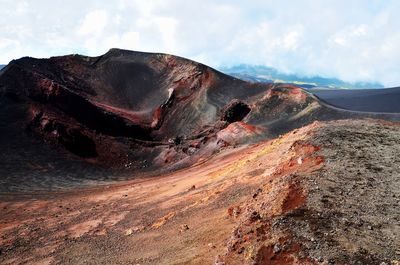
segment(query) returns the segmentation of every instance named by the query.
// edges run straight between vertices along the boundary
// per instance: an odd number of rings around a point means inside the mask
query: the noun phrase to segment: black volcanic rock
[[[38,183],[48,189],[48,182],[61,186],[90,177],[96,180],[115,175],[120,176],[122,171],[137,172],[167,170],[192,164],[200,158],[208,156],[230,144],[219,138],[219,132],[223,131],[224,139],[246,136],[236,142],[246,142],[269,138],[317,119],[334,119],[358,114],[350,114],[321,105],[317,98],[295,86],[282,84],[278,85],[250,83],[228,76],[204,65],[177,56],[112,49],[104,55],[97,57],[75,55],[38,59],[27,57],[12,61],[0,73],[0,147],[3,151],[0,161],[0,173],[2,186],[19,188],[20,177],[36,179]],[[240,122],[255,127],[254,134],[233,132],[225,129],[228,123]]]

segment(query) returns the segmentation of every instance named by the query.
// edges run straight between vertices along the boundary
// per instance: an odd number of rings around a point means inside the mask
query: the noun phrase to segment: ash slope
[[[192,167],[169,174],[143,180],[133,180],[117,185],[90,190],[22,197],[11,195],[0,200],[2,212],[0,219],[0,264],[235,264],[361,264],[376,265],[383,264],[398,265],[400,260],[399,245],[400,230],[398,205],[399,201],[399,145],[400,137],[399,124],[372,120],[346,120],[344,121],[316,122],[283,135],[278,138],[214,155],[213,159]]]
[[[400,113],[400,105],[397,103],[400,102],[400,87],[394,87],[396,88],[376,89],[366,89],[348,90],[314,89],[310,91],[315,95],[330,104],[337,107],[354,111],[373,112]]]
[[[144,53],[116,49],[112,49],[101,57],[91,57],[73,55],[44,59],[24,58],[13,61],[0,72],[0,147],[3,151],[0,158],[1,191],[25,191],[62,189],[120,179],[133,173],[137,175],[175,170],[206,158],[224,148],[273,137],[316,120],[326,120],[347,117],[379,117],[389,119],[398,119],[397,115],[348,112],[323,104],[314,96],[293,85],[253,84],[225,75],[206,66],[186,59],[169,55]]]

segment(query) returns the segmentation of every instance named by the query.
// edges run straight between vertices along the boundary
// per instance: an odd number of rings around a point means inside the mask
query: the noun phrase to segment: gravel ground
[[[51,193],[40,196],[0,197],[0,264],[217,264],[221,265],[236,264],[355,264],[400,265],[400,259],[400,144],[400,124],[371,120],[343,120],[329,122],[317,122],[283,135],[274,140],[236,149],[217,155],[207,162],[167,175],[128,182],[95,190],[84,190],[62,194]]]
[[[329,122],[317,132],[311,143],[322,147],[320,153],[325,159],[324,167],[318,173],[305,179],[308,183],[309,191],[306,207],[301,218],[292,218],[295,236],[302,239],[309,252],[309,256],[321,262],[332,264],[398,264],[400,257],[400,131],[399,125],[375,121],[346,120],[342,121]]]

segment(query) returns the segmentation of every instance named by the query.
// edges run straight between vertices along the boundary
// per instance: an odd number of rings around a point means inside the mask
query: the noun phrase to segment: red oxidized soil
[[[244,148],[238,148],[215,157],[209,161],[179,172],[150,179],[133,181],[102,189],[61,195],[49,195],[31,202],[20,199],[1,203],[3,214],[1,229],[3,246],[7,249],[3,261],[13,259],[17,262],[38,261],[48,259],[66,261],[65,256],[71,249],[79,246],[81,241],[69,241],[75,239],[96,240],[97,237],[107,237],[100,242],[114,241],[114,236],[120,235],[126,239],[120,242],[131,250],[123,255],[117,251],[113,251],[108,254],[111,261],[117,256],[120,261],[135,258],[145,263],[169,264],[179,261],[191,261],[195,264],[209,263],[219,254],[224,253],[225,241],[233,227],[241,224],[241,220],[250,205],[247,201],[254,187],[264,187],[260,197],[267,196],[269,188],[279,192],[263,200],[272,206],[265,216],[277,216],[301,206],[306,195],[295,179],[285,181],[284,175],[294,172],[310,172],[316,168],[316,164],[305,156],[313,156],[313,148],[306,145],[304,150],[294,142],[306,139],[308,135],[317,125],[312,126],[284,136],[279,139]],[[291,167],[287,172],[277,171],[281,164],[301,155],[305,157],[303,164]],[[263,225],[259,235],[248,234],[244,239],[249,244],[268,233],[268,225]],[[290,260],[296,251],[295,247],[291,247],[276,260]],[[15,255],[20,249],[14,244],[21,239],[28,240],[23,244],[24,254]],[[39,253],[35,250],[44,246],[54,246],[54,252]],[[265,246],[258,255],[268,258],[269,246]],[[89,247],[85,252],[86,256],[96,255],[93,248]],[[154,233],[163,233],[163,240],[152,239]],[[275,187],[265,183],[271,181],[278,183],[279,178],[283,180]],[[157,255],[148,260],[150,254],[157,248]],[[179,248],[181,240],[187,240],[183,249]],[[79,259],[80,254],[75,252],[71,260]],[[248,228],[261,221],[250,221]],[[130,247],[135,245],[141,242],[137,251]],[[229,210],[232,205],[241,205],[235,210]],[[281,157],[280,162],[275,157]],[[230,194],[236,194],[233,198]]]

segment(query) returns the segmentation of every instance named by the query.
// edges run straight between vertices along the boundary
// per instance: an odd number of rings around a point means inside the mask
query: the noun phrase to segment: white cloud
[[[346,37],[342,37],[338,36],[334,38],[333,41],[337,44],[343,46],[345,46],[347,42],[348,41],[344,38]]]
[[[328,0],[324,1],[306,0],[293,1],[251,0],[245,2],[222,0],[218,1],[208,0],[159,0],[145,1],[141,0],[97,1],[85,1],[71,0],[67,6],[62,0],[21,1],[1,0],[0,19],[0,63],[5,63],[12,59],[27,55],[40,57],[73,53],[82,53],[93,56],[102,54],[112,47],[146,51],[171,53],[197,60],[215,67],[222,65],[244,63],[269,65],[285,71],[309,75],[315,74],[338,77],[349,81],[368,80],[377,80],[389,86],[400,85],[400,74],[397,69],[400,58],[400,18],[397,13],[400,8],[400,1],[394,0],[378,1],[348,0]]]
[[[296,31],[290,31],[283,39],[283,43],[284,47],[290,50],[296,50],[296,49],[298,46],[298,42],[300,35],[300,33]]]
[[[15,46],[19,45],[19,42],[18,41],[6,38],[0,38],[0,50],[6,49],[10,47],[11,46]]]
[[[352,34],[355,36],[363,36],[367,35],[368,29],[369,28],[365,25],[361,25],[353,29]]]
[[[82,23],[79,27],[77,31],[79,35],[99,35],[103,31],[106,26],[108,22],[108,15],[106,11],[102,10],[96,10],[89,12],[85,17]]]
[[[137,26],[143,31],[147,31],[153,35],[153,38],[158,38],[160,42],[158,45],[162,44],[163,48],[168,52],[180,52],[175,49],[176,39],[175,35],[177,26],[178,23],[176,19],[170,17],[154,16],[148,16],[150,15],[138,19]]]
[[[129,49],[133,50],[137,47],[138,47],[140,39],[140,34],[137,32],[131,31],[133,32],[128,32],[124,33],[121,35],[116,35],[116,34],[106,39],[104,44],[103,45],[103,49],[108,49],[111,47],[118,47],[124,49]]]
[[[25,1],[20,1],[16,3],[16,7],[15,12],[19,14],[22,14],[27,13],[27,12],[29,8],[29,4]]]

